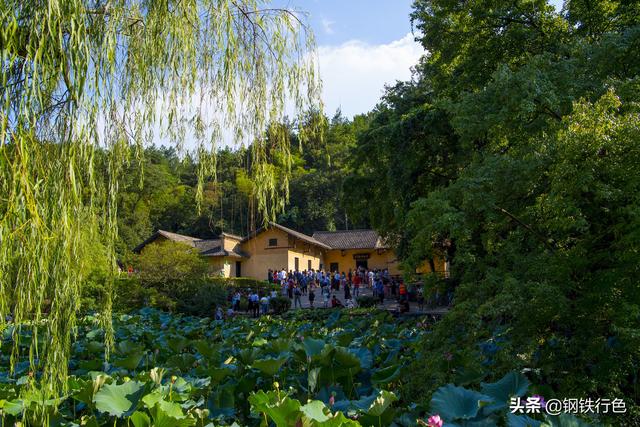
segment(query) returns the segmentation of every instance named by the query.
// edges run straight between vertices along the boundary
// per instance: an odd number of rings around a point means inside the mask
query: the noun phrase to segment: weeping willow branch
[[[301,13],[269,8],[263,0],[4,0],[0,7],[1,90],[0,131],[0,333],[10,327],[14,338],[12,369],[21,357],[19,342],[26,329],[32,334],[29,356],[32,370],[42,374],[42,383],[48,394],[54,395],[65,389],[70,344],[76,321],[83,281],[88,274],[93,242],[107,248],[112,275],[106,286],[110,289],[116,269],[115,252],[118,183],[124,166],[132,155],[140,158],[144,144],[161,135],[182,150],[187,138],[200,154],[198,197],[202,196],[202,183],[215,175],[215,147],[222,134],[232,134],[235,142],[253,144],[253,176],[257,205],[265,221],[273,217],[287,196],[290,161],[288,132],[264,130],[284,119],[286,106],[292,106],[300,117],[308,109],[321,110],[314,41]],[[111,302],[107,299],[101,316],[108,345],[113,341],[110,319]],[[289,166],[276,178],[267,149],[267,138],[270,152],[277,152],[280,163]]]

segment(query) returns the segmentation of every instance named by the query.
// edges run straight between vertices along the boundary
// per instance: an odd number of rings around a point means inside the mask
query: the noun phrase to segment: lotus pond
[[[426,331],[414,320],[397,321],[383,312],[317,310],[274,318],[266,316],[256,320],[241,318],[221,322],[205,318],[185,317],[144,308],[132,314],[113,317],[117,344],[107,364],[104,360],[103,333],[96,318],[89,316],[83,319],[73,346],[67,395],[59,399],[43,401],[26,359],[18,363],[15,375],[8,376],[11,331],[6,331],[3,338],[0,380],[0,405],[4,426],[20,421],[26,425],[124,425],[133,426],[246,425],[258,425],[273,422],[278,425],[295,425],[298,420],[308,420],[307,424],[336,425],[388,425],[395,420],[400,424],[414,425],[420,409],[400,397],[396,391],[408,361],[418,356],[416,343]],[[28,335],[21,341],[26,353],[30,341]]]
[[[115,316],[113,320],[117,343],[108,363],[104,359],[103,333],[96,318],[89,316],[82,320],[73,346],[67,394],[57,399],[44,399],[37,386],[37,375],[31,375],[28,360],[20,360],[13,376],[8,374],[12,330],[4,331],[0,361],[0,426],[126,426],[141,427],[206,426],[386,426],[443,425],[475,426],[506,425],[513,426],[582,425],[575,419],[535,419],[508,413],[507,402],[511,396],[524,396],[530,384],[522,374],[510,373],[497,383],[483,384],[481,392],[448,385],[441,387],[427,406],[401,395],[403,380],[411,376],[410,362],[420,357],[420,341],[430,330],[417,319],[395,319],[385,312],[363,310],[310,310],[291,312],[282,317],[242,318],[225,321],[179,316],[144,308],[132,314]],[[30,337],[24,332],[20,344],[27,355]],[[434,423],[426,418],[434,413],[441,415]]]

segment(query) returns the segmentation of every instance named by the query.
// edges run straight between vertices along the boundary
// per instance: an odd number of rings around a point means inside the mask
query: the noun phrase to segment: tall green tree
[[[356,116],[353,120],[345,119],[338,110],[330,120],[323,117],[310,117],[305,127],[312,127],[314,120],[323,123],[322,138],[311,138],[304,146],[294,145],[294,156],[296,166],[293,171],[290,185],[291,191],[289,203],[278,219],[282,224],[309,233],[320,230],[350,229],[367,226],[368,222],[361,217],[350,217],[347,210],[349,194],[346,190],[346,179],[352,172],[353,165],[349,161],[356,145],[357,137],[367,126],[367,116]],[[358,197],[366,197],[366,190],[360,187]],[[292,140],[296,141],[297,135],[294,135]]]
[[[413,21],[426,54],[417,66],[413,81],[392,86],[372,115],[371,124],[359,141],[353,158],[366,166],[349,179],[371,187],[375,203],[363,203],[354,208],[366,213],[376,227],[395,237],[407,270],[438,254],[451,257],[452,281],[458,284],[452,309],[425,344],[425,359],[415,363],[426,374],[416,379],[408,393],[428,393],[446,382],[473,382],[489,376],[496,378],[515,367],[527,371],[545,396],[593,395],[605,397],[626,396],[631,409],[623,423],[638,422],[637,367],[640,362],[637,335],[640,300],[636,285],[639,237],[637,187],[640,183],[636,164],[640,61],[639,3],[622,1],[571,1],[559,12],[545,1],[520,0],[512,2],[419,0],[414,3]]]
[[[43,369],[45,390],[52,393],[64,387],[70,342],[84,276],[81,266],[85,257],[80,240],[84,228],[91,228],[104,240],[113,265],[117,232],[117,195],[121,175],[132,145],[138,158],[142,154],[140,147],[153,136],[155,122],[169,139],[180,147],[186,134],[192,135],[198,146],[199,168],[196,195],[202,196],[205,177],[213,172],[214,163],[208,160],[223,127],[252,141],[258,201],[265,217],[274,216],[272,200],[284,189],[269,184],[274,180],[266,163],[263,131],[267,123],[282,120],[286,99],[291,99],[298,110],[317,103],[318,83],[313,62],[313,37],[299,14],[266,6],[262,0],[204,0],[190,1],[102,0],[96,1],[72,0],[23,1],[7,0],[0,5],[0,31],[2,103],[0,109],[0,257],[0,329],[5,330],[9,313],[16,324],[45,328],[46,342],[32,341],[30,358],[33,369]],[[98,177],[96,146],[107,146],[104,159],[105,183]],[[289,151],[287,135],[280,132],[270,143],[286,156]],[[110,304],[108,300],[104,309],[107,340],[111,341],[109,314]],[[14,363],[20,349],[15,328]]]

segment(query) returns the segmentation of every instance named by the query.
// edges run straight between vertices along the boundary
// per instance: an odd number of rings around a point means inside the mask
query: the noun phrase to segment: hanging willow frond
[[[115,273],[114,243],[117,235],[117,198],[119,177],[130,154],[140,157],[144,144],[160,135],[183,149],[185,139],[200,152],[200,184],[215,172],[215,142],[225,133],[253,144],[257,202],[265,219],[273,216],[286,186],[286,178],[275,185],[273,170],[266,163],[266,140],[263,133],[270,123],[282,122],[288,105],[300,113],[309,108],[320,110],[313,38],[301,14],[287,10],[269,8],[264,0],[0,0],[1,97],[0,122],[0,329],[13,328],[14,341],[13,362],[19,357],[20,328],[32,328],[31,367],[41,373],[48,393],[55,394],[65,387],[70,344],[91,245],[85,240],[94,239],[107,247]],[[288,135],[282,132],[271,135],[269,145],[289,157]],[[110,301],[102,312],[108,344],[113,340],[110,324]],[[98,167],[97,148],[108,153],[103,166]]]

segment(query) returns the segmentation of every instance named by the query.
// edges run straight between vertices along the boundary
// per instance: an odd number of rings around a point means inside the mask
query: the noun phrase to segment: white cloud
[[[326,113],[331,116],[337,108],[341,109],[343,114],[348,117],[371,110],[378,102],[383,92],[385,84],[392,84],[397,80],[408,80],[411,76],[410,67],[416,64],[420,56],[424,54],[423,48],[414,41],[413,35],[408,34],[401,39],[386,44],[372,45],[356,40],[350,41],[338,46],[320,46],[318,51],[320,72],[323,80],[323,98]]]
[[[334,34],[333,26],[335,23],[335,21],[332,21],[327,19],[323,17],[321,21],[322,26],[325,33],[329,35]]]

